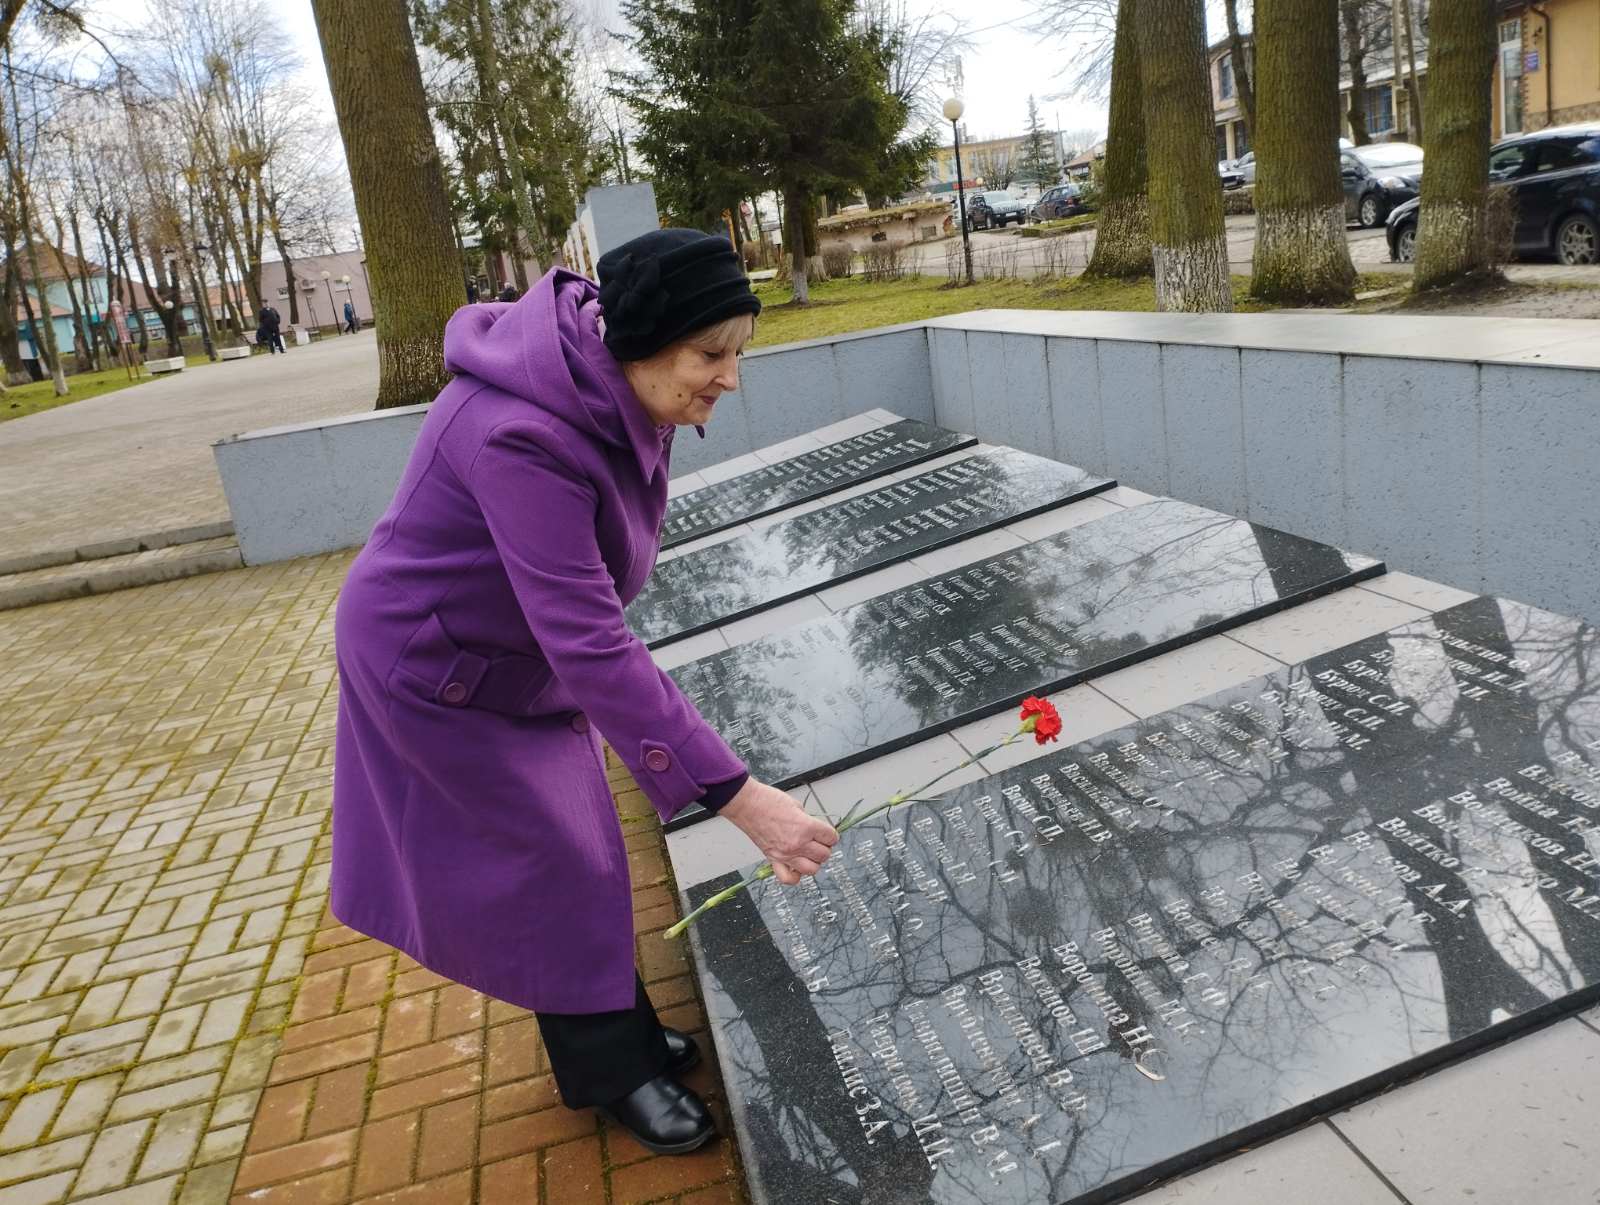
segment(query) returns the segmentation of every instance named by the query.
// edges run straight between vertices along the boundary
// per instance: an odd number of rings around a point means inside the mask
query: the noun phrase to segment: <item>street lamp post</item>
[[[323,270],[320,274],[328,294],[330,302],[330,311],[340,336],[345,332],[339,321],[338,309],[331,290],[331,271]]]
[[[951,122],[954,134],[954,147],[961,230],[966,280],[969,285],[974,284],[972,261],[964,196],[964,178],[961,164],[959,122],[965,108],[961,98],[951,97],[944,102],[942,110],[945,117]]]

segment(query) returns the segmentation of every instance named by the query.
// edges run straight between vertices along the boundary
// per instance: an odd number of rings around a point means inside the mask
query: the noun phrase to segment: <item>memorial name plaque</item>
[[[1380,562],[1179,501],[1161,500],[1122,511],[774,635],[695,661],[670,671],[686,694],[762,780],[787,788],[998,711],[1030,694],[1054,691],[1383,572]],[[697,807],[673,819],[672,828],[705,817]]]
[[[671,547],[976,444],[977,439],[913,420],[901,420],[670,500],[662,529],[662,549]]]
[[[633,631],[652,646],[663,645],[930,550],[1112,488],[1116,483],[1072,466],[1013,449],[995,449],[770,525],[759,531],[688,553],[660,565],[626,613]]]
[[[1301,1123],[1437,1064],[1600,1000],[1600,632],[1581,623],[1497,599],[1479,599],[868,822],[846,833],[820,876],[789,889],[768,880],[705,915],[691,931],[744,1162],[759,1204],[1081,1205],[1110,1199]],[[738,879],[728,876],[692,889],[692,903]]]

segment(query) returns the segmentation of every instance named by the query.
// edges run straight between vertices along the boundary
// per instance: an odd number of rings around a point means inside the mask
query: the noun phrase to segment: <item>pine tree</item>
[[[1258,217],[1252,293],[1264,299],[1287,304],[1340,304],[1352,299],[1355,275],[1345,235],[1344,205],[1337,158],[1332,152],[1339,136],[1338,42],[1339,16],[1336,0],[1257,0],[1255,13],[1259,107],[1257,135],[1259,169],[1254,197]]]
[[[1112,57],[1110,108],[1104,172],[1094,251],[1085,275],[1122,279],[1146,277],[1153,273],[1148,190],[1148,165],[1137,32],[1137,0],[1119,0]]]
[[[1042,190],[1055,182],[1059,171],[1051,139],[1041,125],[1035,98],[1030,94],[1028,98],[1028,124],[1017,175],[1020,180],[1032,183]]]
[[[1207,75],[1202,7],[1195,0],[1139,0],[1137,26],[1146,136],[1148,141],[1152,248],[1158,308],[1163,310],[1224,311],[1233,309],[1222,205],[1221,182],[1215,166],[1211,94]]]
[[[439,153],[434,142],[418,62],[404,0],[313,0],[313,8],[366,247],[379,351],[378,409],[428,402],[448,380],[443,358],[443,326],[465,297]]]

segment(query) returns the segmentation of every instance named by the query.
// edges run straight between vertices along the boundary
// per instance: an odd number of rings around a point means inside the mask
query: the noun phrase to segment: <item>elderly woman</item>
[[[536,1013],[556,1083],[567,1107],[597,1107],[653,1150],[671,1154],[696,1149],[715,1133],[702,1101],[674,1078],[699,1059],[692,1039],[660,1025],[636,970],[627,851],[607,782],[602,733],[664,821],[697,800],[740,828],[788,884],[819,870],[838,835],[787,795],[756,780],[627,629],[623,610],[645,584],[658,552],[675,428],[708,423],[721,395],[738,387],[737,360],[760,306],[729,243],[695,231],[667,229],[643,235],[600,259],[600,288],[566,270],[551,271],[520,302],[462,308],[445,335],[446,364],[456,376],[432,404],[393,502],[354,564],[337,606],[336,642],[340,689],[335,765],[332,910],[343,923],[401,949],[430,970]]]

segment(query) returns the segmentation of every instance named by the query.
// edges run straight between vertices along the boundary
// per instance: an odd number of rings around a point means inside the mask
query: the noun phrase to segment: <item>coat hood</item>
[[[578,274],[557,267],[545,275],[518,302],[473,304],[460,308],[448,321],[444,337],[445,366],[453,375],[469,377],[521,399],[610,446],[632,447],[645,480],[650,480],[663,457],[665,438],[652,422],[600,336],[597,285]]]

